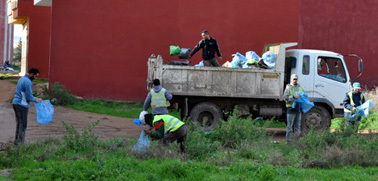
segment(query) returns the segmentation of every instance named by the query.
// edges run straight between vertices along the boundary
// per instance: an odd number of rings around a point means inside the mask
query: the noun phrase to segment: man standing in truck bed
[[[302,111],[299,105],[300,104],[295,104],[295,108],[292,108],[293,101],[296,99],[300,99],[302,97],[298,94],[304,91],[298,83],[298,77],[296,74],[292,74],[290,80],[290,84],[287,84],[284,93],[284,99],[286,103],[287,113],[287,123],[286,140],[288,145],[290,145],[292,136],[294,133],[297,137],[298,136],[300,135],[301,125],[301,121]]]
[[[220,65],[217,60],[215,56],[215,52],[221,61],[222,60],[222,56],[217,42],[214,38],[210,37],[209,33],[207,30],[203,30],[201,34],[203,38],[203,39],[199,41],[199,42],[194,48],[189,57],[190,58],[198,51],[202,48],[203,55],[202,53],[203,62],[204,66],[208,66],[212,65],[215,67],[219,67]]]

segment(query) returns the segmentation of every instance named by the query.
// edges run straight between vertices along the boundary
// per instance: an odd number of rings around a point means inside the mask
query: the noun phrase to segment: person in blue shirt
[[[32,81],[33,80],[39,76],[39,70],[36,68],[31,68],[27,74],[19,79],[17,85],[16,92],[12,102],[15,113],[16,121],[17,124],[16,129],[15,140],[14,145],[24,144],[25,138],[25,134],[27,126],[27,121],[28,113],[30,105],[30,102],[40,102],[43,100],[42,99],[34,97],[32,91],[33,88]]]
[[[361,92],[361,88],[360,83],[356,82],[354,84],[353,82],[352,89],[354,89],[350,92],[346,93],[346,95],[343,102],[344,108],[344,119],[346,120],[346,124],[347,126],[354,125],[359,125],[355,123],[357,123],[361,120],[361,116],[359,116],[355,119],[352,118],[353,113],[358,109],[356,108],[364,103],[365,103],[365,98],[363,94]],[[357,126],[356,126],[357,128],[359,127]]]

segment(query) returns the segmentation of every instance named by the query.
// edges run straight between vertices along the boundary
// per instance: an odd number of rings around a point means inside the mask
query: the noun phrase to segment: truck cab
[[[315,103],[316,106],[308,113],[303,116],[303,126],[308,128],[311,126],[315,127],[319,126],[326,127],[331,123],[323,123],[324,119],[340,117],[343,117],[343,101],[346,93],[350,92],[352,89],[350,76],[343,55],[333,52],[321,50],[301,49],[292,49],[286,51],[286,71],[285,82],[290,82],[289,77],[292,74],[298,74],[298,82],[306,93],[311,101]],[[360,67],[360,73],[362,70],[362,60],[360,60]]]

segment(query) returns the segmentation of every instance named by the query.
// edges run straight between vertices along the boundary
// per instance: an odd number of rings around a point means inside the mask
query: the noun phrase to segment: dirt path
[[[28,127],[26,133],[26,142],[31,142],[48,137],[63,137],[66,131],[62,123],[62,120],[80,130],[95,121],[100,120],[100,124],[93,129],[94,133],[100,136],[101,139],[105,139],[119,137],[138,137],[143,128],[138,127],[133,123],[133,119],[127,118],[123,118],[79,111],[59,106],[54,106],[54,116],[53,121],[45,125],[37,124],[36,117],[36,111],[33,102],[29,110],[28,123]],[[17,86],[9,80],[0,80],[0,142],[14,141],[16,123],[13,108],[10,102]]]
[[[100,124],[93,129],[94,133],[100,136],[101,139],[106,139],[118,137],[138,137],[141,131],[145,127],[138,127],[133,123],[133,119],[129,118],[124,118],[85,112],[79,111],[59,106],[54,106],[54,116],[53,121],[45,125],[38,124],[36,120],[36,112],[34,104],[32,102],[29,110],[28,125],[26,132],[26,143],[31,142],[48,137],[55,137],[62,138],[66,132],[65,128],[62,123],[62,120],[69,124],[73,124],[76,129],[80,130],[95,121],[100,120]],[[10,102],[14,94],[17,85],[13,83],[8,79],[6,80],[0,80],[0,142],[14,141],[16,123],[13,108]],[[276,132],[273,141],[285,141],[285,137],[286,129],[278,128],[270,128],[266,130],[271,133]],[[34,90],[38,87],[34,86]]]

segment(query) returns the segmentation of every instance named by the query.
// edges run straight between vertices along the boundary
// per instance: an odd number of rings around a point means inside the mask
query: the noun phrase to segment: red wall
[[[48,78],[49,69],[50,47],[50,40],[51,18],[51,7],[35,6],[34,7],[33,0],[18,0],[18,15],[24,17],[28,17],[30,21],[29,33],[28,56],[28,65],[27,70],[33,67],[40,69],[40,74],[39,78]]]
[[[220,0],[216,1],[202,0],[182,0],[178,1],[156,0],[140,0],[136,1],[114,0],[71,0],[57,1],[53,0],[52,19],[50,82],[60,82],[74,94],[88,98],[108,98],[112,100],[121,100],[142,101],[146,95],[147,63],[148,58],[152,53],[157,54],[161,53],[166,63],[177,58],[169,56],[169,45],[178,45],[184,48],[193,48],[201,38],[201,31],[206,28],[212,37],[218,40],[223,56],[223,63],[232,59],[231,54],[238,52],[243,54],[247,51],[253,50],[261,54],[264,44],[280,42],[297,42],[299,18],[298,0],[273,0],[269,1],[253,0]],[[201,60],[201,52],[198,52],[191,60],[194,65]]]
[[[378,75],[376,72],[378,68],[378,64],[374,62],[378,54],[378,36],[376,35],[378,31],[378,26],[377,22],[378,16],[378,1],[374,0],[354,1],[356,0],[301,0],[300,4],[299,37],[298,35],[299,47],[302,48],[321,49],[333,51],[343,54],[358,54],[364,61],[364,70],[362,76],[356,81],[360,81],[362,85],[368,85],[369,88],[378,85]],[[358,74],[357,59],[347,59],[347,66],[351,73],[351,79],[355,78]]]
[[[7,53],[5,52],[4,51],[4,46],[5,36],[4,38],[5,29],[4,24],[5,26],[5,18],[7,17],[6,12],[6,8],[5,10],[6,4],[6,2],[4,1],[0,1],[0,64],[1,66],[4,62],[3,57],[4,57],[4,53]]]

